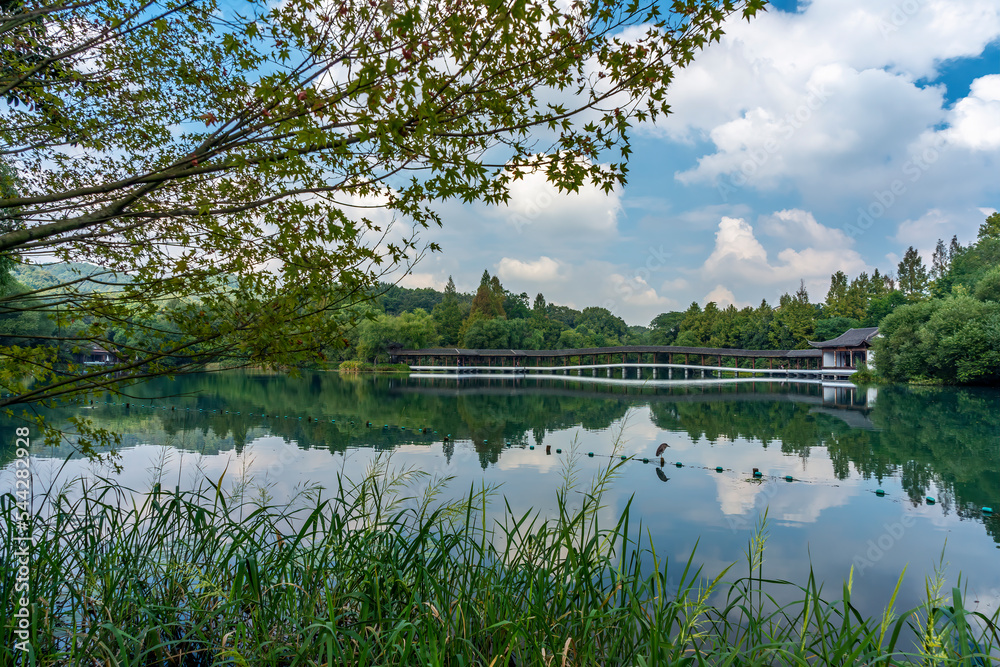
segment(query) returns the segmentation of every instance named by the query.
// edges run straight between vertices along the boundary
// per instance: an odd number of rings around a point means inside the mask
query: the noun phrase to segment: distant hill
[[[106,273],[103,268],[91,264],[71,262],[71,263],[35,264],[17,264],[10,273],[15,279],[29,290],[34,290],[57,286],[98,274],[103,274],[96,278],[97,282],[87,280],[76,284],[76,288],[83,292],[105,292],[114,290],[116,284],[126,284],[132,280],[126,274]]]

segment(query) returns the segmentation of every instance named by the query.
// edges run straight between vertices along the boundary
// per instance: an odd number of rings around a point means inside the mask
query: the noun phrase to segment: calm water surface
[[[480,484],[500,485],[492,507],[501,512],[504,497],[515,513],[552,511],[567,470],[573,466],[582,487],[610,462],[616,446],[631,459],[620,468],[601,519],[612,524],[631,499],[633,520],[651,535],[659,557],[684,562],[698,543],[695,560],[711,576],[736,561],[731,579],[744,573],[742,554],[755,524],[766,510],[769,518],[764,575],[805,583],[811,566],[835,598],[854,565],[854,602],[869,614],[882,610],[904,566],[907,570],[899,607],[915,606],[924,593],[924,578],[944,561],[949,582],[968,581],[968,605],[991,614],[1000,603],[1000,518],[982,513],[984,505],[1000,511],[1000,392],[992,390],[893,387],[865,391],[816,384],[718,380],[645,382],[582,378],[444,377],[341,377],[335,373],[313,373],[295,379],[280,375],[231,372],[148,383],[135,389],[129,405],[104,403],[61,409],[48,416],[56,423],[81,413],[123,437],[120,482],[137,490],[148,490],[156,480],[188,487],[203,478],[252,476],[277,501],[310,484],[333,485],[338,474],[358,479],[376,456],[391,454],[391,464],[454,477],[449,487],[457,496]],[[72,445],[54,449],[35,448],[35,488],[82,474],[112,474],[109,470],[71,457]],[[12,485],[11,448],[0,449],[0,490]],[[653,454],[660,442],[668,442],[663,468]]]

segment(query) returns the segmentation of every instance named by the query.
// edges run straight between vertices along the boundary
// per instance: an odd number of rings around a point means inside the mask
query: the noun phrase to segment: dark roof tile
[[[819,342],[809,341],[809,344],[816,348],[845,347],[859,347],[870,344],[872,339],[878,334],[878,327],[870,327],[866,328],[851,329],[837,337],[831,340]]]

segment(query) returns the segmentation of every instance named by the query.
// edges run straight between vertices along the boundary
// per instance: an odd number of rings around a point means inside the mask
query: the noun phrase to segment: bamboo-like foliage
[[[314,488],[281,505],[241,485],[226,491],[223,479],[206,481],[200,489],[134,493],[103,478],[48,493],[35,517],[31,580],[32,656],[14,655],[9,628],[3,632],[4,663],[26,665],[701,665],[984,665],[998,656],[998,618],[964,610],[957,588],[949,607],[937,590],[919,609],[895,613],[891,599],[882,618],[864,618],[851,604],[851,582],[845,583],[841,600],[826,601],[814,576],[802,585],[763,577],[765,522],[748,545],[747,575],[724,584],[728,571],[706,581],[693,559],[670,565],[634,535],[627,508],[612,526],[600,526],[601,492],[615,473],[613,464],[596,477],[577,512],[568,508],[564,486],[555,519],[513,515],[509,506],[495,522],[486,524],[490,489],[472,490],[461,502],[440,502],[444,481],[413,471],[394,473],[380,460],[358,484],[338,477],[331,498]],[[13,574],[6,568],[0,585],[6,618],[14,613]],[[5,506],[1,560],[9,562],[14,527]],[[796,591],[797,599],[782,606],[775,602],[776,586]],[[425,493],[409,493],[417,483],[428,483]],[[920,645],[903,646],[907,637],[916,637]]]

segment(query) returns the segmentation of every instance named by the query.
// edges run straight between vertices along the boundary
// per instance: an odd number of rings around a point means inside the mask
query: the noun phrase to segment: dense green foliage
[[[969,296],[954,296],[901,307],[884,319],[880,330],[882,337],[875,345],[878,374],[889,380],[929,379],[951,383],[1000,383],[1000,301],[982,301]]]
[[[942,242],[935,254],[936,277],[929,300],[911,299],[912,303],[900,306],[880,321],[880,336],[874,343],[877,374],[890,381],[911,381],[990,384],[1000,384],[1000,238],[996,230],[1000,222],[1000,215],[994,213],[983,223],[976,243],[964,248],[953,240],[946,259],[939,260],[945,253]]]
[[[440,203],[449,200],[502,204],[515,180],[539,172],[559,191],[576,192],[587,183],[608,192],[626,182],[631,127],[668,114],[667,92],[677,70],[722,35],[721,24],[733,15],[749,20],[764,8],[765,0],[700,0],[676,5],[518,0],[508,4],[347,0],[330,7],[307,0],[247,0],[235,10],[215,0],[168,1],[4,1],[0,28],[0,259],[0,318],[39,311],[53,321],[51,344],[37,345],[31,327],[7,325],[0,347],[0,402],[48,402],[102,388],[115,389],[150,376],[202,370],[207,364],[292,368],[340,361],[356,326],[374,314],[367,303],[381,294],[382,307],[394,315],[438,306],[435,293],[409,294],[406,304],[383,281],[400,275],[438,245],[419,240],[422,229],[441,224]],[[64,272],[48,290],[9,290],[12,264],[49,261],[94,267],[78,278]],[[87,366],[85,356],[97,346],[113,353],[116,363]],[[491,291],[502,303],[482,312],[502,317],[505,296]],[[527,298],[520,299],[508,316],[524,316]]]

